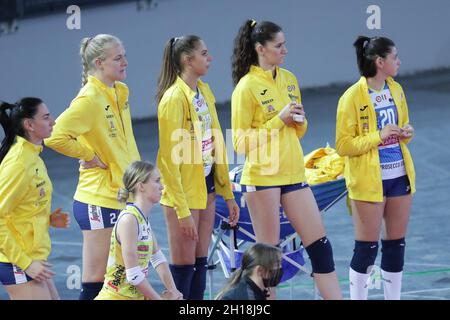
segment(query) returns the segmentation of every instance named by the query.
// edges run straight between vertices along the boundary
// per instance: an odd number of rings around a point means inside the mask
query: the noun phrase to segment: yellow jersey
[[[105,278],[103,288],[96,299],[99,300],[119,300],[123,299],[144,300],[144,295],[138,291],[136,287],[127,282],[125,265],[123,259],[121,245],[116,236],[117,226],[122,216],[126,214],[132,214],[136,219],[138,223],[138,240],[136,245],[136,249],[138,253],[138,265],[147,277],[148,271],[148,267],[151,256],[153,253],[153,234],[148,220],[134,204],[128,204],[125,209],[121,212],[113,229],[111,236],[111,242]]]
[[[164,186],[161,200],[161,204],[174,208],[179,219],[190,216],[190,209],[206,209],[207,196],[202,153],[202,124],[193,105],[193,100],[196,94],[179,76],[176,81],[164,94],[158,106],[159,147],[157,159],[157,165],[161,173],[161,179]],[[197,85],[207,104],[211,118],[211,128],[213,145],[214,177],[215,191],[226,200],[234,198],[228,172],[228,163],[225,145],[215,106],[215,98],[208,85],[199,80]]]
[[[86,161],[92,160],[95,154],[106,165],[107,169],[94,168],[84,169],[80,166],[79,180],[74,199],[84,203],[115,209],[124,208],[117,200],[117,193],[122,184],[122,178],[125,170],[130,163],[140,159],[132,128],[130,109],[128,101],[128,87],[120,82],[116,82],[114,87],[109,87],[93,76],[89,76],[87,84],[80,91],[69,107],[58,117],[51,137],[44,141],[47,146],[67,156],[82,159]]]
[[[240,79],[233,92],[231,101],[232,113],[233,146],[237,154],[245,154],[246,158],[240,183],[246,185],[265,186],[294,184],[306,181],[302,148],[299,139],[303,137],[307,129],[307,119],[302,125],[286,126],[278,114],[285,106],[291,102],[301,103],[301,95],[296,77],[290,72],[277,66],[275,80],[271,70],[265,71],[260,66],[251,66],[249,72]]]
[[[33,260],[47,260],[51,250],[51,245],[49,233],[49,221],[51,206],[52,184],[48,175],[46,167],[39,155],[43,148],[32,143],[17,135],[16,140],[0,165],[0,262],[12,263],[18,266],[23,270],[27,269]]]
[[[337,109],[336,132],[336,152],[345,158],[345,166],[344,173],[350,199],[364,201],[383,202],[383,189],[378,146],[382,141],[377,126],[377,117],[368,91],[367,78],[361,77],[359,81],[350,87],[340,98]],[[407,103],[402,87],[391,78],[387,78],[387,83],[396,107],[398,115],[398,126],[401,128],[410,122]],[[399,140],[406,171],[411,187],[411,193],[415,193],[415,172],[412,158],[407,146],[411,138]]]

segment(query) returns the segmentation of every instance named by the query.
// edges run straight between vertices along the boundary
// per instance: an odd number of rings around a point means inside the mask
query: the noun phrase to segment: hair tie
[[[254,28],[257,23],[256,20],[252,19],[251,22],[251,23],[250,27],[253,28]]]
[[[12,104],[9,109],[10,109],[12,113],[12,111],[17,109],[20,113],[21,112],[23,111],[22,106],[20,103],[16,102],[17,103]]]
[[[91,41],[94,37],[88,37],[87,41],[86,42],[86,48],[88,46]]]
[[[371,40],[371,38],[368,38],[368,40],[367,38],[363,44],[363,51],[364,49],[365,51],[368,46]]]
[[[177,41],[181,39],[181,37],[174,37],[173,39],[172,46],[174,46]]]

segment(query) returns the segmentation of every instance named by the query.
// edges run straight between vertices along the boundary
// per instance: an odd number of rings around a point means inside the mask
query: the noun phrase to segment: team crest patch
[[[268,105],[267,108],[267,112],[274,112],[275,110],[274,106],[270,105]]]

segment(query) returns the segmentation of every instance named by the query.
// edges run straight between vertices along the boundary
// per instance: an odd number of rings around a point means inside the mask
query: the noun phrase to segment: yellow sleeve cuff
[[[16,262],[17,267],[18,266],[24,271],[30,266],[33,260],[29,257],[24,255]]]
[[[188,208],[184,209],[181,209],[181,211],[178,207],[174,207],[174,209],[177,215],[178,219],[182,219],[187,217],[191,215],[191,213],[189,209]]]
[[[270,128],[273,129],[281,129],[285,124],[277,114],[276,116],[271,119],[270,122]]]
[[[379,145],[382,141],[380,133],[380,131],[374,131],[376,132],[371,132],[368,136],[370,140],[372,145],[376,146]]]

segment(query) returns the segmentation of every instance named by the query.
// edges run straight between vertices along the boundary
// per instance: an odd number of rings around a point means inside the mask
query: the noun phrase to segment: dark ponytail
[[[367,78],[376,76],[377,70],[375,62],[378,57],[386,58],[387,55],[392,52],[392,49],[395,45],[393,41],[388,38],[384,37],[375,37],[371,38],[363,36],[359,36],[353,45],[356,49],[357,63],[359,71],[361,75]]]
[[[282,31],[282,28],[276,24],[268,21],[263,21],[258,23],[254,20],[246,20],[240,28],[238,33],[234,41],[234,46],[232,58],[232,72],[233,84],[236,85],[243,76],[248,73],[251,65],[258,65],[258,57],[255,48],[255,44],[259,43],[264,46],[266,42],[274,39],[277,33]]]
[[[160,73],[158,80],[156,99],[157,103],[159,104],[166,90],[175,82],[177,77],[183,71],[183,67],[181,63],[182,54],[190,55],[195,49],[201,39],[197,36],[193,35],[181,36],[183,37],[172,38],[167,42],[164,48],[163,58]]]
[[[0,152],[0,163],[1,163],[15,141],[17,135],[27,139],[27,133],[23,126],[23,120],[33,118],[38,111],[38,106],[43,102],[41,99],[32,97],[25,97],[14,104],[10,104],[5,102],[0,102],[0,123],[4,130],[5,136],[1,143]]]

